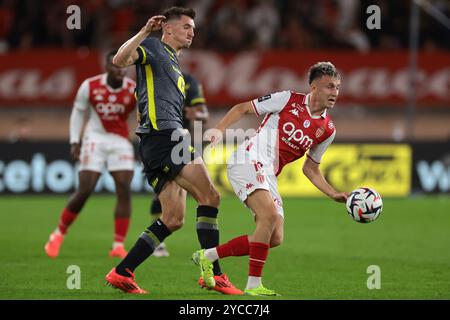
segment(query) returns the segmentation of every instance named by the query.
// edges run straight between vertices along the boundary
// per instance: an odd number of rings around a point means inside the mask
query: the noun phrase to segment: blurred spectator
[[[83,46],[101,48],[116,46],[133,34],[144,24],[150,16],[160,13],[168,6],[177,5],[193,7],[197,12],[196,22],[197,26],[194,47],[224,51],[270,48],[315,49],[328,48],[348,48],[364,52],[370,49],[404,49],[408,47],[410,1],[366,0],[186,0],[164,0],[156,1],[134,0],[0,0],[0,52],[9,49],[26,49],[32,47],[59,47],[70,48]],[[420,31],[420,48],[430,51],[450,49],[450,42],[442,40],[450,38],[450,31],[423,10],[421,11]],[[66,29],[67,7],[73,4],[80,6],[82,30],[70,30]],[[381,10],[381,30],[367,30],[366,23],[369,16],[366,10],[369,5],[378,5]],[[450,0],[427,0],[448,17],[450,13]]]
[[[250,31],[254,36],[255,44],[256,48],[268,48],[272,47],[274,42],[274,38],[278,32],[279,27],[280,23],[280,16],[275,7],[273,0],[257,0],[256,5],[252,7],[249,11],[247,15],[247,24]]]

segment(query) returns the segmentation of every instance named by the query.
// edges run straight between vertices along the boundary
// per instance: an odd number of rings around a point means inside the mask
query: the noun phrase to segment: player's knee
[[[184,224],[184,218],[182,217],[172,217],[166,221],[166,227],[172,232],[173,232],[180,229]]]
[[[277,220],[278,216],[277,218],[278,212],[277,214],[276,210],[269,210],[265,216],[265,219],[270,225],[275,226],[275,224]]]
[[[209,187],[209,192],[201,197],[204,199],[200,199],[201,204],[202,204],[214,207],[218,207],[220,204],[220,199],[221,201],[220,194],[215,188],[212,184],[210,188]]]
[[[283,241],[283,236],[278,234],[274,234],[276,235],[273,235],[270,241],[270,247],[273,248],[281,245]]]
[[[130,183],[129,185],[128,181],[118,181],[120,182],[116,182],[116,193],[120,195],[125,197],[130,196]]]

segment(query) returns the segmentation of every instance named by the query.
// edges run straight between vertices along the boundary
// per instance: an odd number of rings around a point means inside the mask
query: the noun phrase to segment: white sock
[[[53,233],[56,235],[63,235],[59,229],[58,226],[55,231]]]
[[[257,288],[258,287],[262,284],[261,279],[261,277],[248,276],[248,281],[246,286],[246,290],[249,289]]]
[[[113,244],[112,249],[116,249],[118,247],[122,247],[125,245],[123,244],[125,243],[121,242],[114,241]]]
[[[209,248],[211,249],[206,249],[204,255],[205,253],[205,257],[212,262],[213,262],[219,259],[219,257],[216,248]]]

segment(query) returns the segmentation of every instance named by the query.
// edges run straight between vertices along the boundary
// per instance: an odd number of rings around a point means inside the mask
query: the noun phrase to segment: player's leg
[[[192,162],[186,165],[175,178],[175,182],[177,183],[191,194],[198,204],[197,211],[196,229],[201,248],[211,248],[217,246],[219,243],[219,232],[217,220],[218,210],[220,202],[220,196],[213,183],[201,158],[197,158]],[[217,264],[215,267],[215,274],[221,274],[220,268]]]
[[[162,216],[148,227],[141,235],[135,244],[130,250],[127,255],[115,269],[114,267],[106,277],[107,282],[113,286],[129,293],[145,293],[134,281],[134,270],[151,255],[157,246],[167,237],[173,232],[181,228],[184,222],[184,217],[186,192],[178,186],[175,182],[166,180],[163,184],[163,187],[159,194],[162,205],[163,212]],[[159,192],[158,188],[154,188]],[[160,177],[159,181],[163,180]]]
[[[253,234],[249,236],[249,268],[248,281],[246,287],[245,293],[249,294],[264,295],[275,295],[274,291],[265,289],[262,284],[262,272],[269,252],[270,242],[279,215],[273,201],[273,198],[269,191],[259,189],[252,193],[247,199],[246,203],[255,215],[256,228]]]
[[[184,224],[185,197],[186,193],[177,184],[172,181],[167,181],[161,191],[159,195],[162,205],[163,213],[160,219],[157,220],[148,227],[141,235],[134,246],[129,252],[122,262],[118,265],[116,269],[119,274],[125,276],[129,273],[127,270],[132,272],[145,260],[149,257],[160,243],[173,232],[179,229]]]
[[[181,187],[189,192],[198,204],[197,210],[196,229],[200,245],[202,249],[215,248],[219,243],[219,232],[217,216],[218,216],[218,209],[220,202],[220,194],[216,189],[200,156],[185,166],[176,177],[175,180]],[[201,287],[208,287],[225,294],[242,294],[242,292],[231,283],[226,274],[221,271],[219,261],[213,261],[212,270],[207,270],[209,282],[205,285],[202,273],[198,282]],[[198,264],[198,259],[193,257],[194,262]]]
[[[272,235],[269,244],[271,249],[277,247],[281,245],[284,239],[284,218],[279,214],[278,213],[277,217]]]
[[[45,250],[48,256],[54,258],[58,256],[61,244],[68,229],[76,219],[93,191],[100,176],[99,172],[87,170],[83,170],[79,172],[79,185],[76,191],[71,196],[68,202],[61,213],[58,225],[55,231],[51,233],[48,241],[45,246]]]
[[[151,217],[153,222],[160,218],[162,214],[162,210],[161,203],[158,196],[155,194],[150,206],[150,211]],[[157,247],[153,253],[153,256],[158,257],[168,257],[170,254],[165,243],[161,242],[159,246]]]
[[[131,189],[130,185],[133,177],[133,171],[127,170],[111,171],[110,173],[114,180],[117,200],[114,212],[114,239],[112,249],[108,254],[112,257],[124,258],[127,252],[124,248],[124,243],[128,230],[131,213]]]

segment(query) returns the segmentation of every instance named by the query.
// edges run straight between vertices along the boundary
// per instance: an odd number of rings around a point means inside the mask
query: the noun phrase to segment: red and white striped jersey
[[[136,108],[136,102],[134,92],[136,84],[132,79],[125,77],[121,88],[114,89],[109,86],[106,81],[107,73],[86,79],[81,85],[79,89],[75,100],[71,117],[70,130],[70,143],[80,142],[80,137],[83,119],[82,118],[85,111],[88,110],[88,121],[85,130],[85,134],[93,133],[96,134],[103,134],[112,133],[127,138],[129,134],[127,121],[129,114]]]
[[[279,174],[285,165],[300,158],[308,151],[308,157],[316,163],[320,163],[322,156],[335,137],[335,127],[330,117],[326,114],[326,110],[319,116],[312,116],[309,107],[310,95],[289,91],[283,91],[261,97],[251,101],[252,105],[257,115],[266,115],[255,135],[240,146],[240,153],[244,153],[247,160],[259,162],[266,168],[273,171],[275,175]]]

